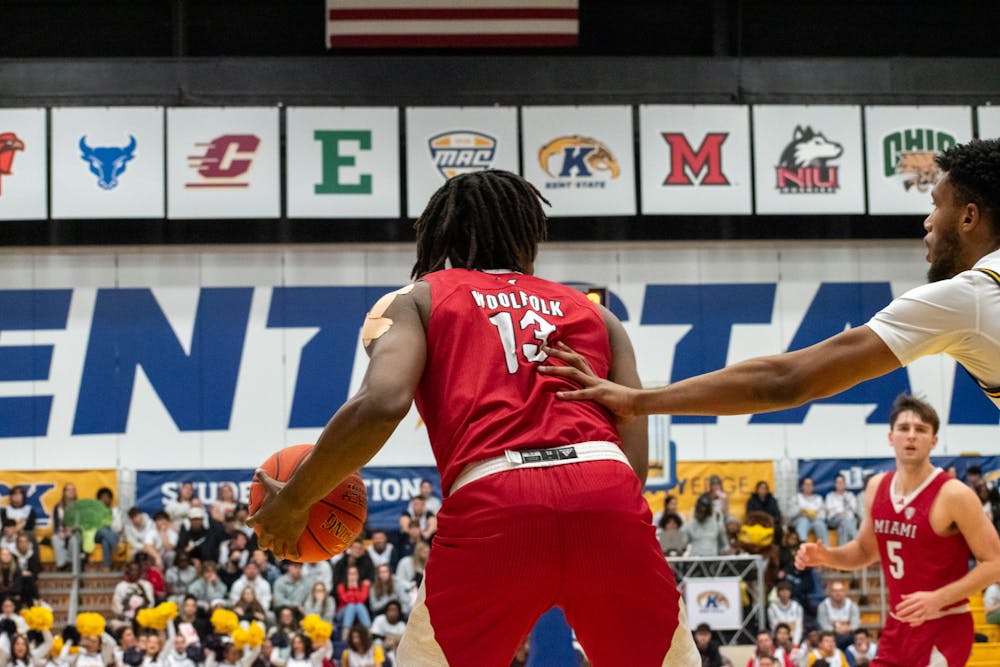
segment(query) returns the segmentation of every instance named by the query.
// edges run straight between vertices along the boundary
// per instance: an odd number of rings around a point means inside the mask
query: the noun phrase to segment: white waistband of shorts
[[[508,450],[501,456],[469,464],[463,469],[450,488],[449,495],[454,493],[463,486],[469,483],[497,473],[518,469],[546,467],[600,460],[616,460],[631,466],[620,446],[606,441],[590,441],[546,449],[526,450]]]

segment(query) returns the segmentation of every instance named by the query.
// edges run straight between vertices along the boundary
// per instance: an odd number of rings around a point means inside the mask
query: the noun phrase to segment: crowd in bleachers
[[[78,500],[72,484],[66,484],[53,514],[53,533],[43,541],[53,549],[57,570],[71,570],[72,541],[82,534],[81,559],[86,568],[120,569],[122,577],[114,589],[106,633],[101,633],[94,655],[111,650],[105,643],[113,641],[117,667],[196,667],[198,663],[248,667],[321,667],[324,663],[355,667],[391,665],[394,651],[417,594],[436,529],[436,512],[441,506],[429,482],[421,484],[422,495],[412,499],[393,530],[366,531],[343,553],[318,563],[277,562],[270,553],[257,548],[257,535],[247,526],[248,508],[237,501],[235,485],[222,484],[218,499],[207,503],[196,497],[193,483],[181,483],[177,497],[150,516],[136,506],[124,511],[115,504],[113,491],[101,488],[94,500]],[[24,490],[15,486],[3,511],[3,537],[0,547],[0,592],[6,617],[17,625],[18,611],[41,603],[36,582],[41,572],[33,511],[24,504]],[[231,639],[212,624],[214,611],[230,610],[244,629],[256,622],[266,638],[256,648],[247,643],[236,653]],[[0,641],[0,667],[10,661],[21,667],[11,650],[21,654],[21,627],[5,625],[7,642]],[[146,628],[140,621],[149,609],[163,609],[162,604],[171,602],[177,614],[164,629]],[[51,645],[34,664],[43,667],[51,659],[63,667],[76,667],[84,647],[70,630],[77,652],[58,658],[51,655]],[[329,637],[317,643],[302,626],[304,620],[329,624]],[[28,653],[43,646],[46,640],[36,635]],[[129,660],[131,648],[137,648],[143,657]],[[182,655],[187,655],[193,664],[183,663]],[[102,557],[95,561],[98,544]]]

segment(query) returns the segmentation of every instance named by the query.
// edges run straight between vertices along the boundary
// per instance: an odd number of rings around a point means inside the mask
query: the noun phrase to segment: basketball
[[[362,530],[367,514],[367,496],[363,480],[358,472],[353,472],[344,481],[311,507],[307,524],[298,541],[299,562],[317,562],[328,559],[346,550]],[[296,470],[312,453],[313,445],[304,444],[290,446],[280,450],[267,459],[260,467],[269,476],[280,482],[287,482]],[[255,480],[251,485],[249,493],[249,510],[252,515],[261,504],[265,495],[263,486]]]

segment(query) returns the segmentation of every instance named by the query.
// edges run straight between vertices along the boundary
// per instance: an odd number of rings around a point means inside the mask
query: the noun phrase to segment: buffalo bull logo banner
[[[784,147],[776,169],[776,189],[783,194],[814,193],[835,193],[839,188],[838,167],[829,163],[843,154],[843,148],[840,143],[830,140],[821,132],[815,131],[811,126],[796,126],[791,142]]]
[[[446,180],[458,175],[491,168],[495,157],[498,143],[497,139],[485,133],[474,131],[449,131],[434,136],[429,139],[430,156],[435,166]]]
[[[249,172],[261,141],[258,136],[251,134],[225,134],[205,143],[197,143],[196,148],[201,152],[188,157],[188,165],[198,174],[198,180],[187,182],[184,188],[244,188],[249,186]]]
[[[885,179],[900,181],[904,191],[915,190],[922,193],[930,191],[941,177],[941,171],[935,161],[935,155],[955,146],[957,142],[955,136],[948,132],[932,128],[909,128],[894,131],[882,137],[882,174]]]
[[[543,145],[538,152],[538,161],[542,170],[555,180],[545,183],[545,188],[554,189],[571,187],[582,188],[603,188],[607,180],[617,179],[621,172],[618,161],[606,145],[594,138],[578,135],[558,137]]]
[[[0,134],[0,196],[2,196],[2,176],[13,175],[12,167],[15,155],[17,151],[23,151],[25,147],[23,143],[14,132],[4,132]]]
[[[104,190],[112,190],[118,186],[118,179],[125,171],[129,162],[135,158],[135,153],[138,143],[134,135],[129,135],[129,142],[124,146],[89,146],[86,135],[80,137],[79,146],[81,153],[81,159],[88,164],[90,170],[97,178],[97,185]]]

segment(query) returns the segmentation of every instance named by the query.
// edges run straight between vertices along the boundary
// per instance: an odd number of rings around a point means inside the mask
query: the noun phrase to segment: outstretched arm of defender
[[[597,378],[586,368],[580,366],[578,356],[570,350],[552,350],[552,356],[566,362],[568,366],[541,366],[538,372],[564,377],[581,386],[580,390],[559,392],[559,398],[567,400],[595,400],[621,416],[649,414],[720,415],[756,413],[791,408],[812,400],[833,395],[866,380],[883,375],[900,367],[899,361],[881,339],[868,326],[860,326],[841,333],[810,347],[792,352],[747,360],[714,372],[681,381],[665,387],[638,391]]]
[[[813,543],[803,543],[796,554],[795,563],[798,569],[809,567],[830,567],[842,570],[852,570],[864,567],[880,560],[877,542],[870,515],[870,508],[865,507],[865,516],[856,539],[844,545],[833,548],[827,548],[821,542]],[[866,488],[865,499],[872,499],[884,474],[879,474],[870,479]]]
[[[285,485],[280,485],[258,470],[257,479],[265,484],[266,498],[260,509],[251,518],[247,525],[260,525],[260,547],[271,550],[279,557],[298,559],[297,540],[305,525],[310,507],[350,474],[368,462],[381,448],[408,411],[424,368],[426,357],[426,338],[420,310],[430,302],[429,286],[418,282],[410,291],[401,290],[379,301],[369,314],[362,334],[370,361],[360,388],[332,417],[319,437],[312,455],[305,460]]]
[[[956,480],[951,480],[943,486],[939,499],[949,511],[950,518],[964,538],[977,562],[976,566],[960,579],[934,591],[923,591],[904,595],[902,601],[893,612],[900,621],[918,625],[925,621],[940,617],[942,609],[984,590],[990,584],[1000,580],[1000,538],[982,509],[980,500],[971,489]]]

